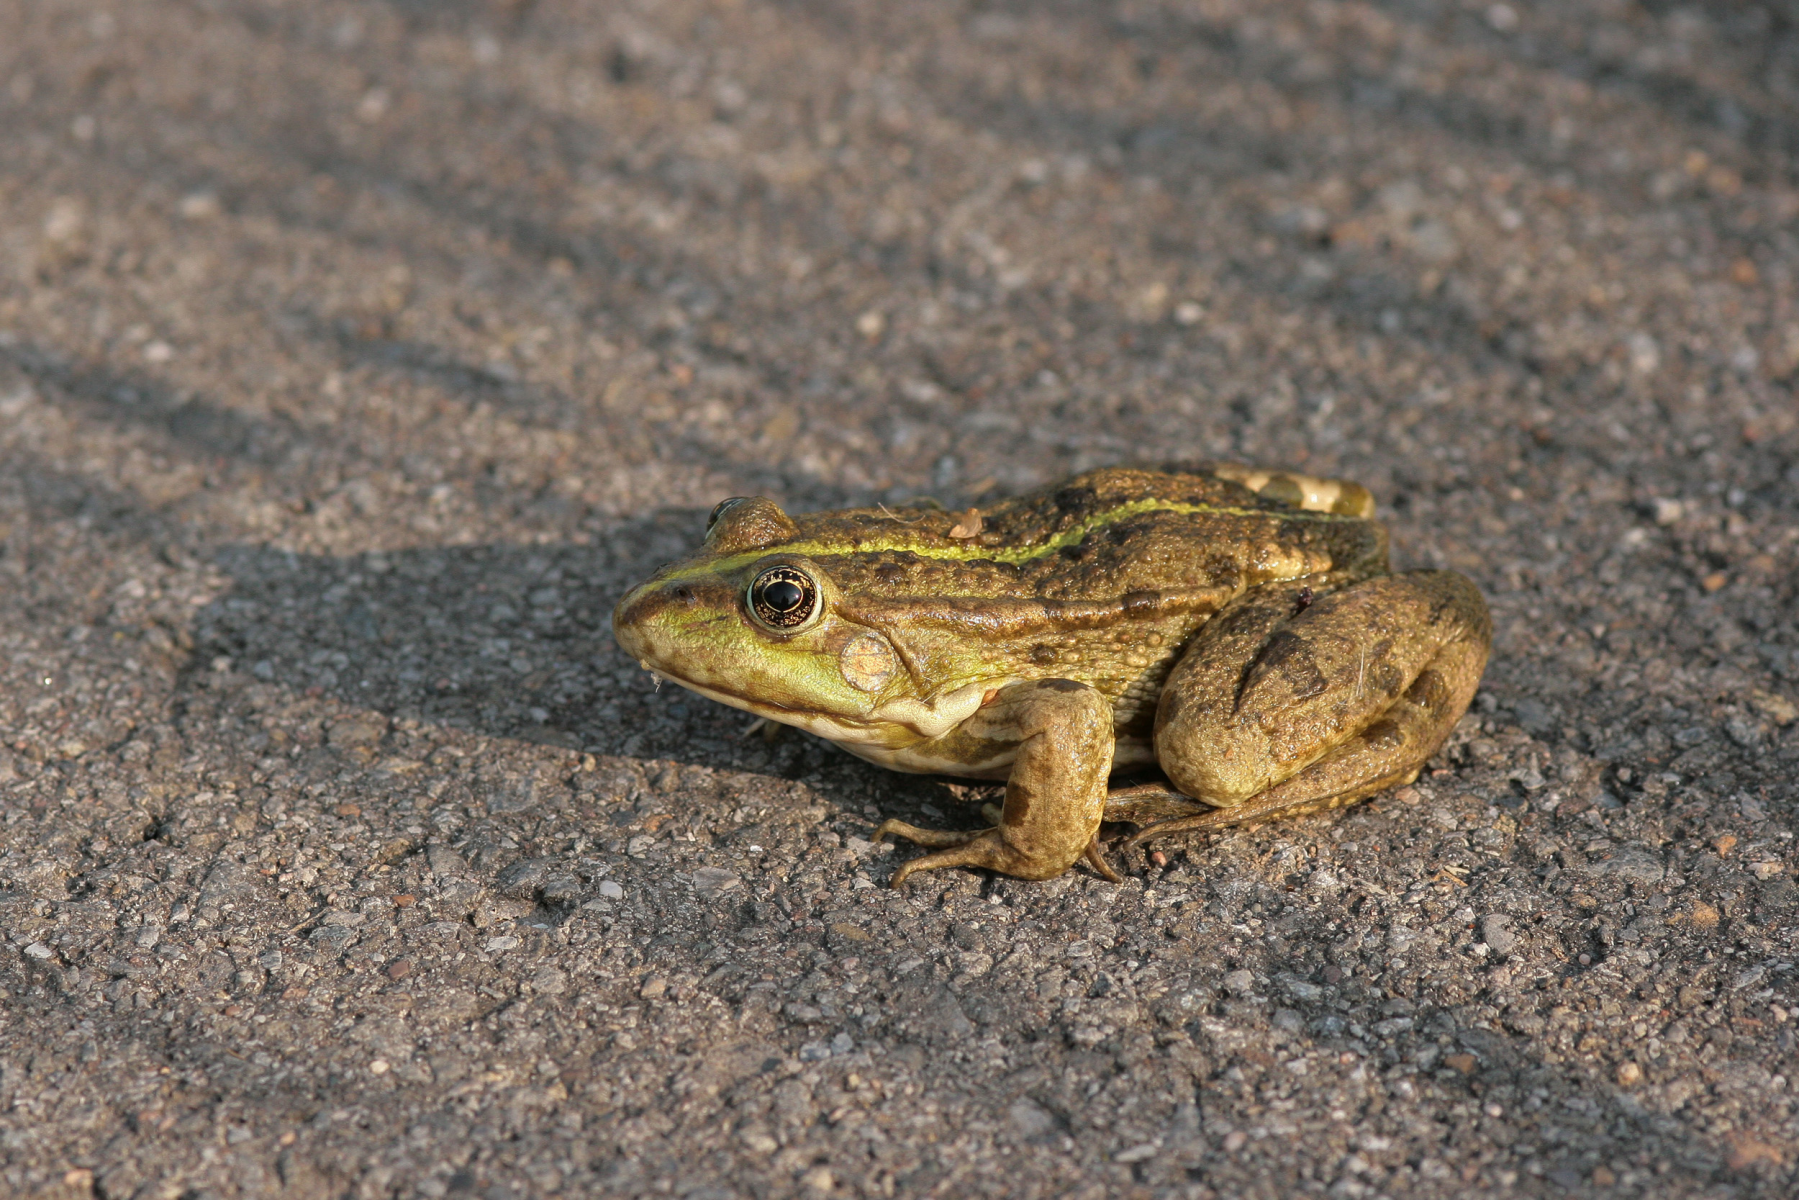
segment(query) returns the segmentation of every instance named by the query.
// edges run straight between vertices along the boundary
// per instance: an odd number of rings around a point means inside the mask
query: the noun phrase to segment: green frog
[[[1054,877],[1082,859],[1116,880],[1096,840],[1102,821],[1139,825],[1132,841],[1338,807],[1414,779],[1470,703],[1488,656],[1492,626],[1482,595],[1464,575],[1436,570],[1389,572],[1386,534],[1367,489],[1351,482],[1233,464],[1198,466],[1098,469],[986,508],[952,512],[924,504],[789,515],[768,498],[729,498],[713,509],[702,548],[626,594],[613,613],[617,642],[646,668],[709,698],[816,734],[871,762],[897,770],[1006,781],[1003,805],[987,807],[988,829],[938,832],[890,819],[877,831],[930,849],[896,870],[893,887],[921,870],[975,866],[1030,880]],[[1169,783],[1110,788],[1115,770],[1157,766]]]

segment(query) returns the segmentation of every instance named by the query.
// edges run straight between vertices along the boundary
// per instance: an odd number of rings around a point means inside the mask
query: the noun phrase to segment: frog
[[[944,831],[887,819],[872,840],[905,839],[927,851],[895,869],[893,887],[926,870],[978,868],[1025,880],[1049,880],[1083,861],[1105,879],[1120,879],[1098,837],[1104,824],[1136,827],[1121,849],[1254,821],[1327,812],[1414,781],[1471,703],[1489,655],[1493,625],[1479,588],[1462,573],[1434,568],[1394,571],[1371,491],[1356,482],[1233,462],[1100,467],[987,506],[951,511],[931,501],[790,515],[770,497],[728,497],[712,510],[699,551],[658,571],[619,599],[612,618],[617,645],[647,670],[707,698],[809,732],[886,769],[1004,783],[1003,801],[984,807],[984,828]]]

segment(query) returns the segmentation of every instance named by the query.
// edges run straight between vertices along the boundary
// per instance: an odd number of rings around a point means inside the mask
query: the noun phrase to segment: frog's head
[[[844,741],[886,741],[893,716],[918,699],[918,684],[889,634],[846,613],[841,591],[818,560],[840,549],[823,529],[804,534],[776,504],[766,498],[732,498],[714,509],[701,553],[667,567],[623,597],[613,613],[614,634],[620,646],[646,668],[713,699]]]

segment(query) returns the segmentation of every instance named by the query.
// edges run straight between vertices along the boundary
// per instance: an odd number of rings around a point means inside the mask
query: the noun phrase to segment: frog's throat
[[[688,679],[660,664],[648,669],[702,696],[776,722],[790,725],[834,742],[856,746],[889,747],[939,738],[973,715],[989,692],[1015,681],[1009,679],[972,683],[926,700],[899,698],[882,703],[864,716],[850,717],[798,711],[756,700]]]

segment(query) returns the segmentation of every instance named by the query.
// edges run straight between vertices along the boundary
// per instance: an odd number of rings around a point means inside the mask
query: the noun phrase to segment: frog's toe
[[[1205,831],[1224,827],[1249,819],[1231,809],[1215,809],[1197,815],[1158,820],[1148,824],[1120,844],[1120,852],[1128,852],[1149,841],[1177,834]]]
[[[1072,852],[1067,856],[1034,854],[1009,842],[1003,829],[993,828],[971,833],[951,833],[923,830],[897,822],[887,822],[876,834],[892,832],[924,845],[945,847],[902,864],[894,874],[890,886],[899,889],[914,872],[955,867],[981,868],[1022,879],[1048,879],[1060,874],[1076,861],[1084,858],[1096,872],[1111,882],[1119,882],[1120,878],[1099,850],[1096,839],[1089,841],[1084,851]]]
[[[960,846],[980,836],[987,830],[953,831],[929,830],[896,820],[887,820],[874,832],[872,840],[878,843],[890,836],[902,837],[918,845],[933,848]]]
[[[1083,858],[1096,873],[1109,882],[1114,883],[1122,883],[1122,878],[1106,859],[1099,845],[1096,835],[1083,854]]]
[[[903,863],[892,877],[890,887],[900,889],[912,874],[919,871],[968,866],[1005,870],[1002,862],[1010,857],[998,831],[990,829],[973,833],[953,833],[925,830],[889,820],[879,832],[888,832],[888,826],[899,826],[894,831],[922,845],[949,847]]]

